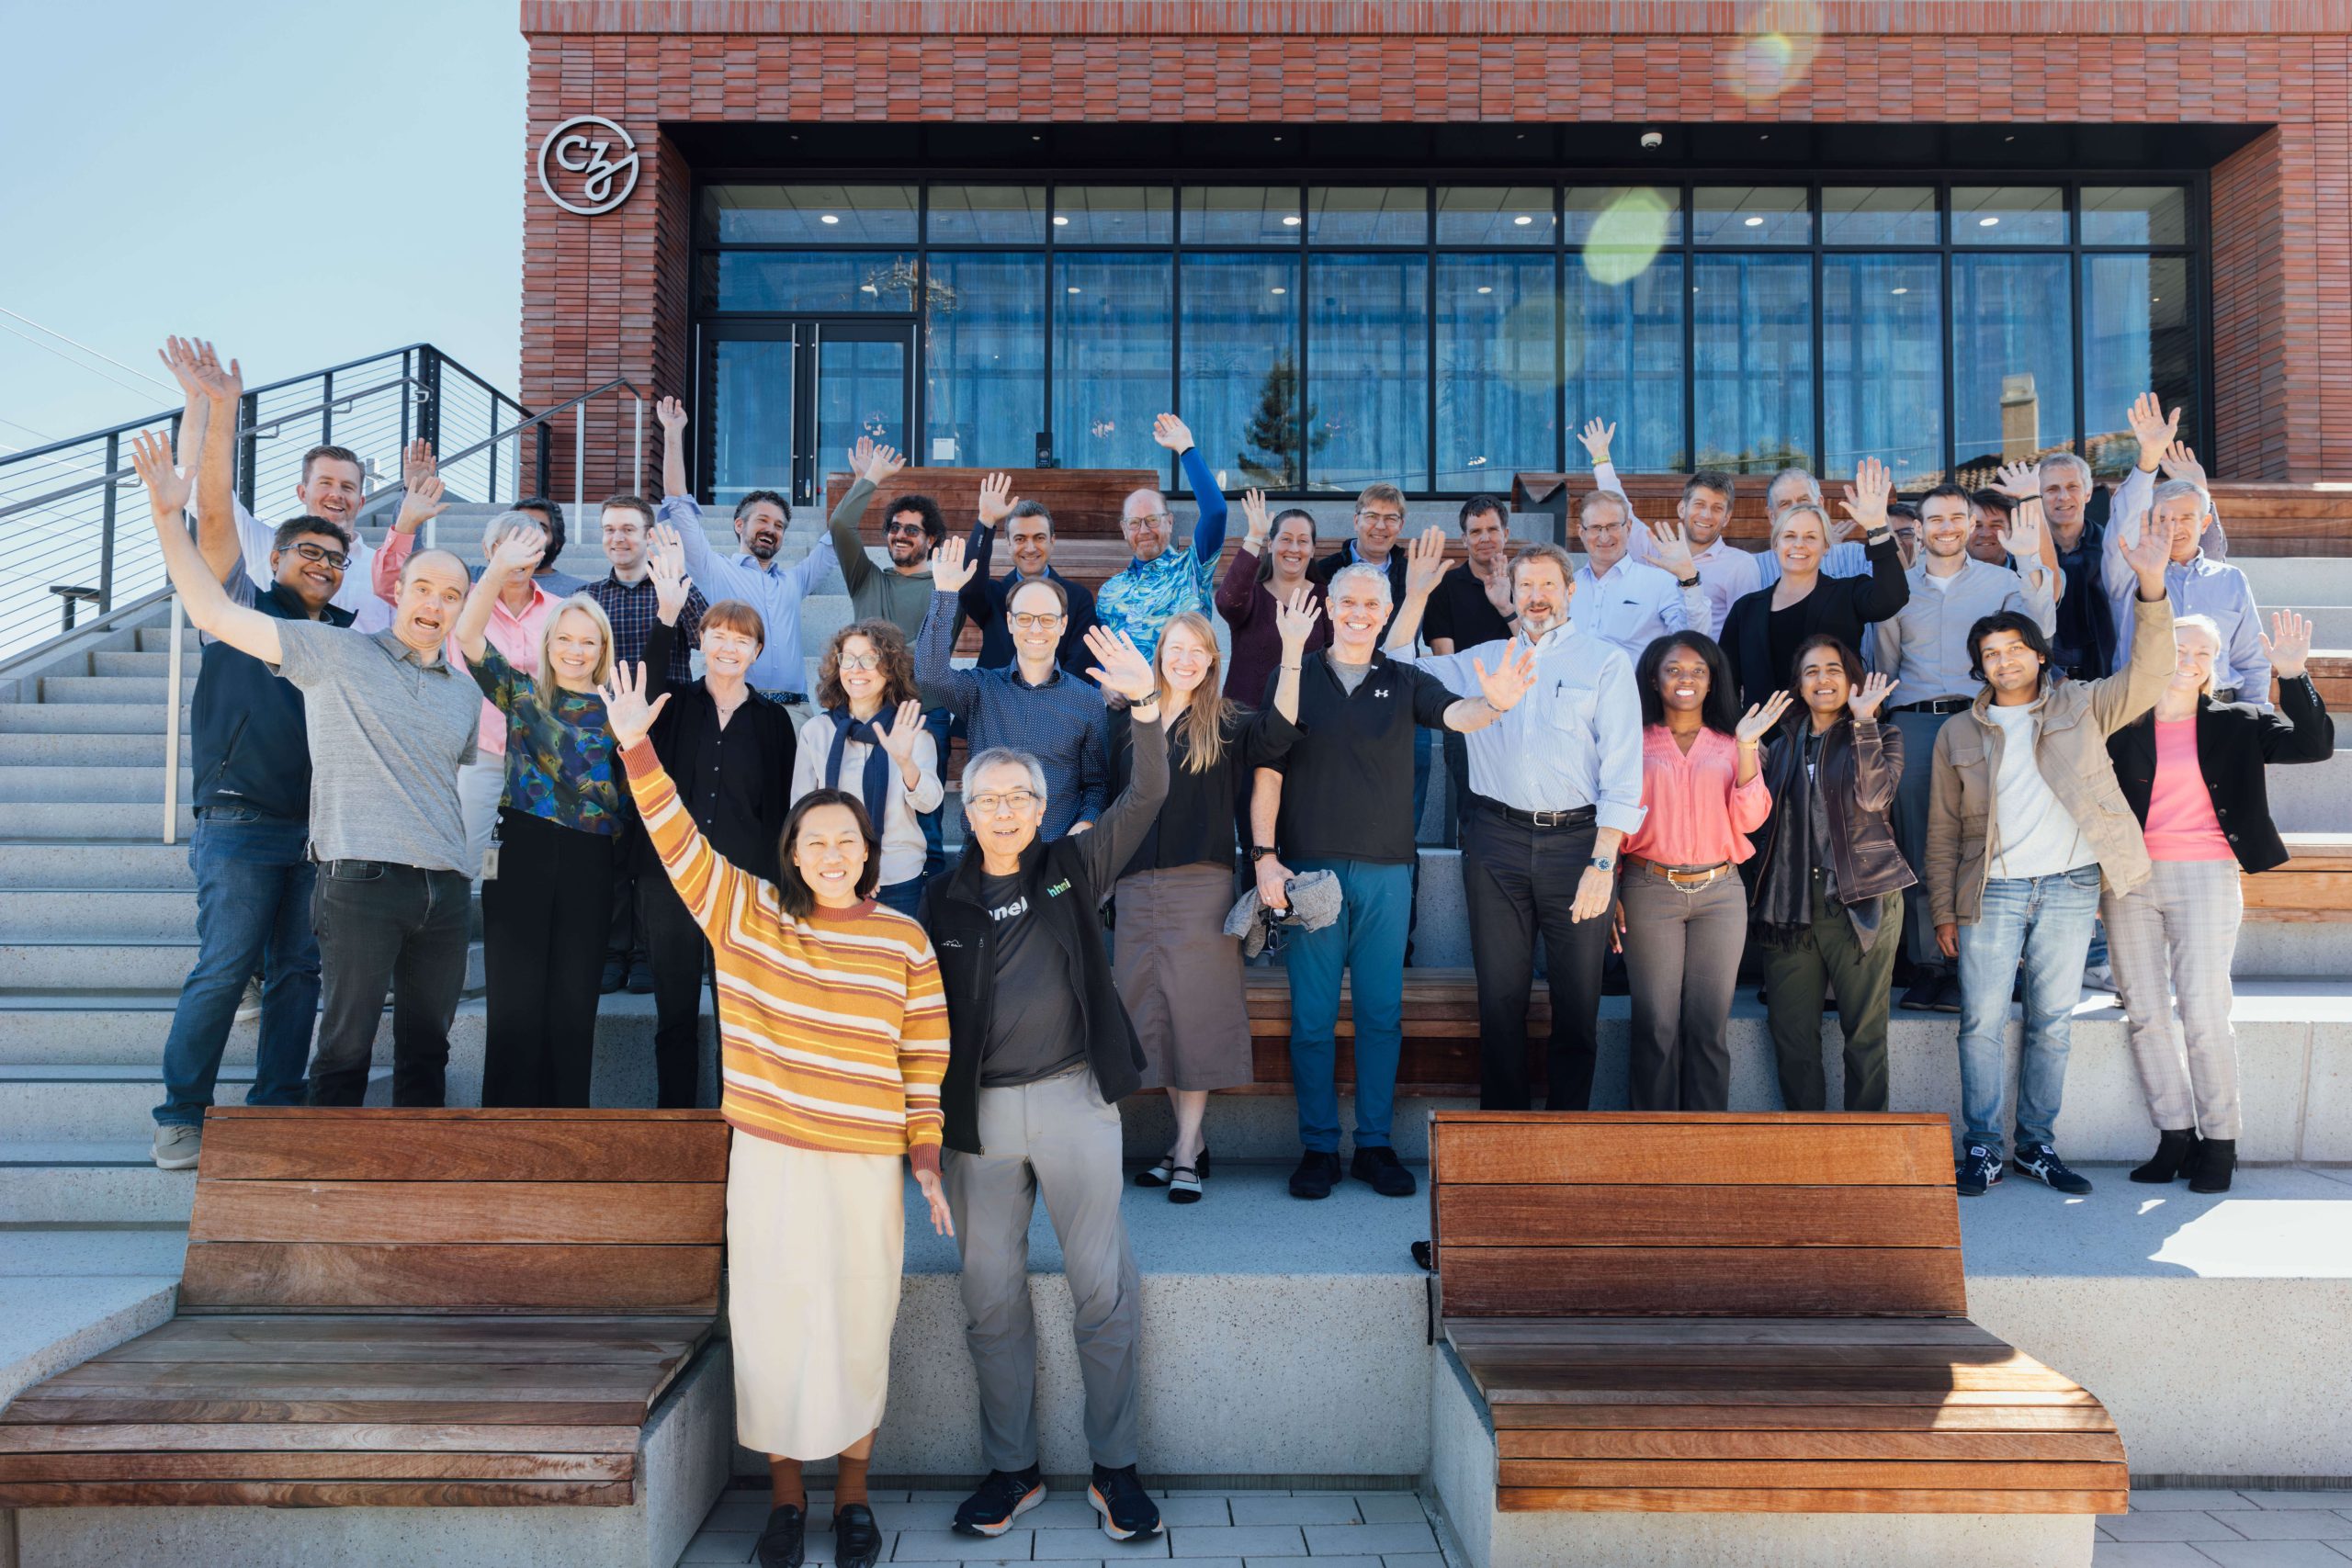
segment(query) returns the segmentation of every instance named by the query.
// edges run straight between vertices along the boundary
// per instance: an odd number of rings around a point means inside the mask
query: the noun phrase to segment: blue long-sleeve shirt
[[[687,572],[708,602],[736,598],[751,604],[761,615],[764,630],[762,649],[748,672],[749,684],[762,692],[805,692],[808,682],[800,634],[800,603],[835,563],[831,542],[822,540],[795,563],[760,562],[747,553],[733,561],[722,559],[709,545],[698,502],[692,496],[673,495],[662,499],[659,519],[679,530]]]
[[[2164,576],[2176,619],[2195,614],[2211,617],[2220,627],[2222,646],[2213,665],[2212,681],[2216,692],[2235,691],[2239,702],[2268,705],[2272,670],[2262,642],[2261,620],[2256,597],[2243,570],[2213,558],[2204,543],[2217,532],[2211,524],[2200,539],[2199,552],[2186,562],[2168,561]],[[2123,550],[2137,543],[2150,514],[2154,485],[2151,475],[2136,468],[2116,492],[2102,547],[2102,582],[2116,626],[2115,668],[2127,666],[2134,636],[2134,617],[2130,607],[2137,591],[2137,577],[2123,558]]]
[[[1198,503],[1198,516],[1189,548],[1170,547],[1149,562],[1136,558],[1102,584],[1094,596],[1094,619],[1110,631],[1125,633],[1148,659],[1154,655],[1159,634],[1169,619],[1187,610],[1207,615],[1211,609],[1216,566],[1223,549],[1228,510],[1226,499],[1197,446],[1183,452],[1180,465]]]
[[[914,649],[917,678],[927,705],[945,707],[964,720],[972,753],[1001,746],[1036,756],[1046,778],[1046,799],[1040,836],[1057,838],[1077,821],[1094,821],[1104,807],[1109,774],[1109,719],[1102,692],[1057,665],[1046,682],[1033,685],[1022,678],[1017,664],[996,670],[963,670],[951,667],[957,595],[936,591]]]

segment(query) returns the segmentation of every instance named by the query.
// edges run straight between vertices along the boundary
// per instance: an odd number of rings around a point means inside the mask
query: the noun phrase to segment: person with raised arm
[[[160,434],[134,440],[133,463],[149,491],[164,565],[192,626],[268,666],[302,693],[311,758],[310,843],[316,872],[312,908],[323,977],[323,1008],[307,1089],[311,1104],[356,1105],[363,1100],[388,989],[393,994],[392,1103],[435,1108],[445,1103],[449,1028],[464,985],[472,903],[457,773],[474,758],[481,694],[442,651],[469,587],[462,561],[435,549],[413,555],[399,581],[391,626],[373,635],[320,621],[273,616],[232,598],[183,526],[188,484]],[[226,484],[229,458],[225,435],[216,457],[205,443],[216,489]]]
[[[1301,508],[1288,508],[1270,517],[1263,491],[1253,488],[1244,492],[1245,536],[1220,581],[1216,596],[1216,611],[1227,623],[1233,652],[1223,692],[1229,701],[1250,706],[1260,705],[1283,656],[1279,611],[1303,591],[1319,610],[1323,598],[1323,587],[1309,577],[1317,537],[1314,517]],[[1329,644],[1329,624],[1318,615],[1310,631],[1306,651],[1312,654]]]
[[[1773,521],[1773,548],[1781,570],[1770,586],[1736,602],[1719,638],[1738,684],[1737,701],[1749,705],[1761,703],[1789,676],[1796,647],[1809,637],[1826,634],[1860,647],[1866,627],[1898,614],[1910,598],[1910,586],[1886,516],[1893,485],[1887,467],[1875,457],[1859,461],[1854,482],[1847,487],[1841,510],[1863,530],[1869,575],[1832,578],[1822,570],[1833,533],[1826,513],[1815,502],[1801,500],[1779,513]]]
[[[895,496],[888,508],[883,533],[888,569],[876,566],[858,535],[858,523],[876,491],[908,468],[905,457],[896,449],[862,434],[845,456],[854,480],[829,519],[829,535],[856,615],[861,619],[884,619],[896,624],[910,642],[919,634],[932,600],[932,558],[946,530],[937,502],[929,495],[910,493]]]
[[[1820,557],[1815,570],[1824,578],[1853,578],[1870,575],[1871,569],[1862,540],[1855,536],[1859,530],[1850,519],[1830,517],[1820,482],[1802,467],[1788,467],[1777,471],[1766,484],[1768,545],[1756,558],[1759,588],[1770,588],[1779,581],[1782,567],[1771,545],[1781,515],[1793,507],[1808,504],[1820,509],[1828,524],[1828,547]]]
[[[1736,480],[1727,473],[1703,469],[1688,476],[1675,513],[1708,604],[1708,619],[1691,628],[1716,637],[1734,602],[1762,586],[1756,555],[1730,545],[1724,536],[1731,520]],[[1616,424],[1597,418],[1589,420],[1578,434],[1592,464],[1596,489],[1624,495],[1622,482],[1610,457]],[[1658,543],[1647,528],[1638,528],[1630,535],[1628,554],[1638,563],[1665,566],[1658,557]]]
[[[1923,876],[1939,952],[1959,964],[1961,1022],[1959,1043],[1964,1136],[1955,1179],[1961,1196],[1981,1195],[2001,1180],[2007,1104],[2007,1026],[2013,985],[2023,984],[2024,1037],[2016,1112],[2015,1171],[2072,1196],[2090,1191],[2090,1182],[2066,1166],[2053,1147],[2075,1010],[2101,890],[2126,894],[2149,881],[2149,854],[2109,760],[2106,739],[2153,707],[2174,669],[2172,612],[2164,586],[2166,541],[2147,530],[2122,556],[2138,584],[2134,655],[2122,671],[2090,682],[2060,678],[2039,621],[2007,610],[1980,618],[1967,636],[1972,665],[1985,685],[1970,708],[1945,720],[1936,738]]]
[[[1662,523],[1650,529],[1657,565],[1646,565],[1630,557],[1629,536],[1645,529],[1627,499],[1616,491],[1595,491],[1580,507],[1577,535],[1588,558],[1576,575],[1575,589],[1584,604],[1578,616],[1584,630],[1617,646],[1630,659],[1637,659],[1657,637],[1688,629],[1706,630],[1712,613],[1686,539],[1676,523]]]
[[[807,1524],[806,1462],[836,1457],[832,1561],[845,1568],[873,1568],[886,1544],[868,1501],[865,1474],[887,1403],[891,1342],[904,1271],[905,1170],[909,1166],[935,1232],[955,1233],[940,1170],[943,1078],[949,1066],[948,1015],[933,947],[920,925],[874,900],[880,855],[873,827],[854,794],[818,789],[798,801],[754,869],[720,853],[703,832],[650,737],[670,695],[647,696],[643,671],[617,669],[602,693],[603,707],[649,835],[678,897],[716,949],[722,1117],[731,1128],[726,1212],[737,1441],[769,1457],[774,1505],[754,1552],[762,1564],[802,1562]]]
[[[997,471],[981,481],[976,520],[967,540],[967,557],[975,563],[975,577],[959,593],[957,637],[966,621],[980,628],[982,641],[977,667],[1001,670],[1014,662],[1014,645],[1005,602],[1023,583],[1049,578],[1060,586],[1069,610],[1057,660],[1064,669],[1081,677],[1090,661],[1083,633],[1094,624],[1092,592],[1061,574],[1050,564],[1055,542],[1051,514],[1044,502],[1012,497],[1011,475]],[[989,577],[994,547],[1001,528],[1013,566],[1001,577]]]
[[[820,788],[848,791],[858,796],[879,835],[881,878],[876,896],[884,905],[912,917],[925,884],[926,846],[922,817],[939,808],[944,798],[940,750],[924,724],[911,653],[894,622],[876,618],[858,621],[834,633],[820,662],[815,697],[820,712],[802,728],[791,781],[794,800]]]
[[[1123,502],[1121,532],[1132,553],[1131,562],[1103,583],[1094,595],[1094,615],[1104,627],[1130,637],[1148,659],[1156,646],[1159,627],[1179,612],[1209,613],[1216,563],[1222,552],[1228,508],[1222,491],[1185,423],[1172,413],[1162,413],[1154,420],[1153,441],[1177,456],[1186,483],[1192,490],[1199,511],[1188,547],[1173,545],[1173,518],[1164,495],[1155,488],[1132,491]]]
[[[659,507],[659,521],[676,529],[684,545],[686,571],[707,593],[741,600],[756,609],[763,629],[763,648],[750,677],[752,689],[765,699],[794,708],[806,706],[806,662],[801,650],[800,613],[803,601],[836,562],[831,538],[821,539],[789,567],[775,559],[792,516],[786,497],[772,490],[750,490],[734,505],[734,529],[743,552],[732,559],[722,558],[709,545],[699,502],[689,487],[685,442],[689,415],[677,397],[663,397],[657,405],[657,419],[663,432],[663,497]]]

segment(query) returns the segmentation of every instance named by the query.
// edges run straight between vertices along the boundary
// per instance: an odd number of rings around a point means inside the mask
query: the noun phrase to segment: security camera
[[[1640,140],[1640,146],[1645,150],[1656,150],[1662,146],[1664,138],[1661,132],[1652,130],[1642,133]]]

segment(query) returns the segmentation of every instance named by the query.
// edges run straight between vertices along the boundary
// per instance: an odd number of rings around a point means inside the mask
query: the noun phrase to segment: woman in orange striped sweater
[[[943,1125],[938,1089],[948,1062],[948,1022],[937,964],[923,928],[874,900],[881,863],[875,829],[855,795],[825,788],[802,796],[784,824],[775,884],[741,869],[715,852],[695,827],[645,735],[668,696],[645,703],[643,669],[621,666],[602,695],[645,827],[683,902],[711,941],[718,976],[723,1116],[733,1129],[728,1191],[729,1297],[740,1441],[770,1456],[775,1498],[757,1561],[787,1568],[802,1562],[807,1506],[802,1462],[840,1455],[833,1517],[836,1563],[861,1568],[876,1561],[882,1541],[865,1496],[866,1466],[886,1401],[889,1349],[903,1271],[902,1154],[910,1160],[937,1231],[953,1234],[939,1175]]]

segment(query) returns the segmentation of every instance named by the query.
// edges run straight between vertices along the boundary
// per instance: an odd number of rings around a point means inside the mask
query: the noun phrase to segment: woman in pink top
[[[2246,703],[2216,704],[2211,694],[2220,628],[2202,615],[2176,618],[2177,669],[2153,711],[2110,736],[2108,748],[2122,794],[2141,821],[2152,865],[2151,878],[2130,892],[2101,899],[2119,996],[2126,1013],[2131,1053],[2160,1140],[2154,1158],[2129,1173],[2133,1181],[2163,1185],[2186,1173],[2193,1192],[2229,1190],[2241,1122],[2230,971],[2243,911],[2241,874],[2269,871],[2289,858],[2267,809],[2265,764],[2326,761],[2334,752],[2334,728],[2306,669],[2312,627],[2290,611],[2273,617],[2273,635],[2262,639],[2279,685],[2278,713]]]
[[[1730,1067],[1726,1042],[1728,1014],[1747,925],[1747,899],[1736,867],[1754,852],[1747,837],[1768,820],[1771,799],[1760,775],[1760,740],[1790,705],[1789,693],[1781,690],[1735,721],[1735,687],[1725,655],[1711,637],[1687,631],[1653,640],[1634,671],[1644,716],[1642,826],[1625,840],[1617,920],[1633,994],[1628,1103],[1637,1111],[1723,1111],[1727,1105]]]

